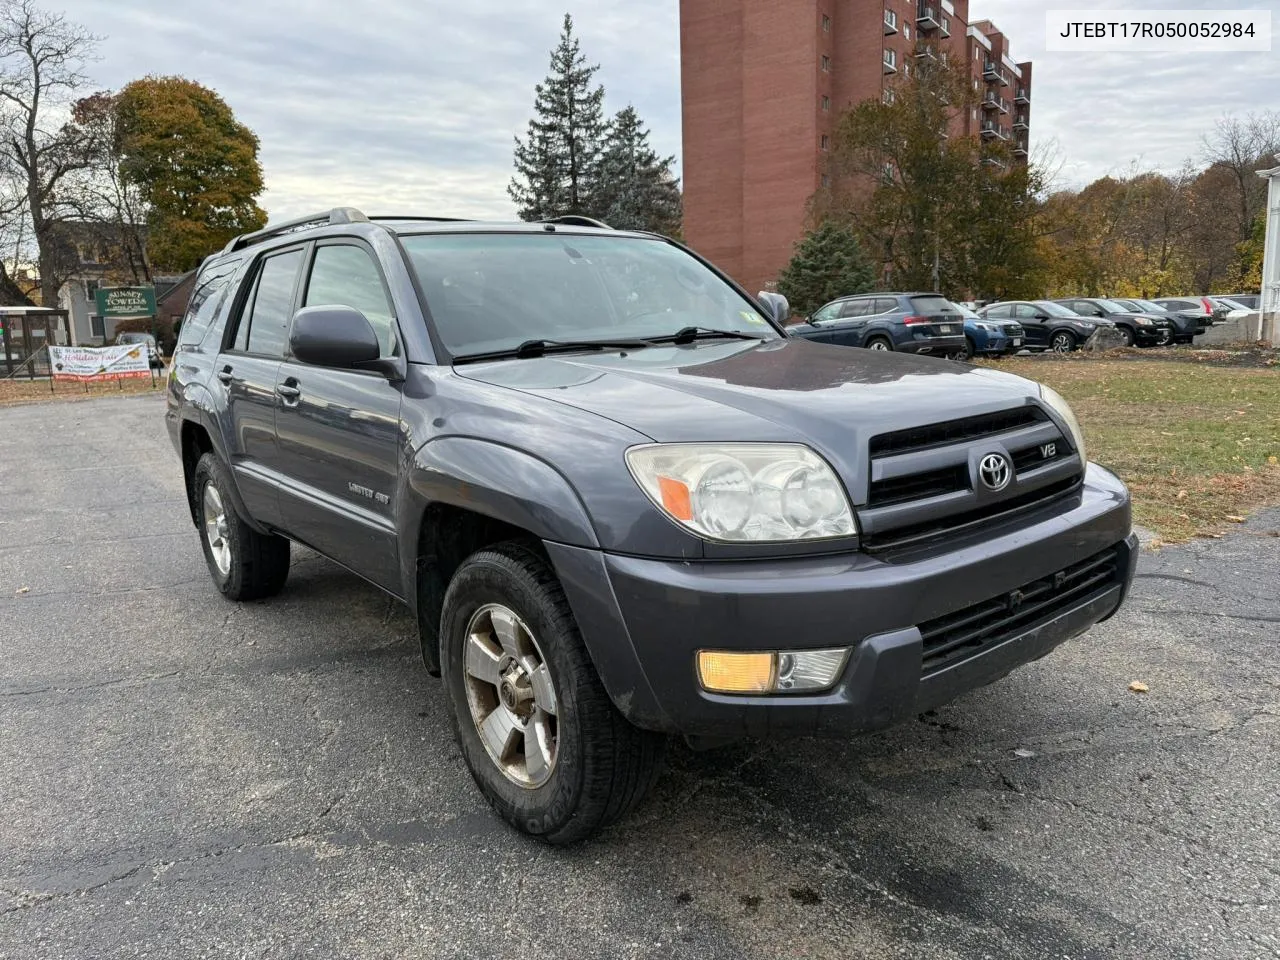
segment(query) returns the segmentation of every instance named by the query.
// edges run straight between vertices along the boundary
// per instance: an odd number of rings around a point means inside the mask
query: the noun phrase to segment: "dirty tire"
[[[590,660],[559,582],[544,557],[533,546],[511,541],[478,552],[465,561],[454,576],[445,597],[441,621],[441,662],[446,700],[456,740],[477,785],[498,814],[516,829],[558,845],[582,841],[631,812],[643,799],[659,775],[666,737],[634,727],[613,706]],[[501,769],[481,740],[468,698],[466,658],[467,630],[477,612],[496,603],[516,614],[529,629],[551,674],[557,704],[555,761],[548,779],[536,787],[515,783]]]
[[[227,470],[214,453],[206,453],[200,459],[193,474],[192,489],[202,547],[211,576],[221,593],[230,600],[243,601],[262,599],[279,593],[287,579],[290,562],[290,542],[279,536],[260,534],[248,526],[236,511],[230,493],[232,488]],[[216,561],[207,530],[207,517],[206,487],[214,488],[223,507],[225,519],[225,541],[230,555],[225,573]]]

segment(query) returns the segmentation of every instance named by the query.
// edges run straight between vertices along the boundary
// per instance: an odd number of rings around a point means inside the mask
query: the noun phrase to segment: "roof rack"
[[[366,218],[374,222],[394,221],[415,222],[442,222],[446,223],[461,222],[474,222],[467,218],[444,217],[438,216],[396,215],[377,215]]]
[[[540,223],[549,224],[558,224],[570,226],[580,226],[591,227],[601,229],[612,229],[609,225],[597,219],[580,215],[565,215],[557,217],[541,220]]]
[[[351,207],[337,207],[325,212],[309,215],[273,224],[269,224],[261,230],[238,236],[232,239],[223,250],[223,255],[266,240],[270,238],[290,233],[307,227],[365,222],[369,219],[358,209]]]

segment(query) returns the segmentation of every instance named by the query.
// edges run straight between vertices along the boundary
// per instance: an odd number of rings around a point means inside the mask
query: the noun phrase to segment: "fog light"
[[[830,688],[836,681],[848,658],[849,647],[823,650],[740,653],[720,651],[699,651],[697,658],[699,681],[705,690],[716,693],[741,694],[761,693],[765,694],[815,692]]]
[[[771,653],[734,653],[710,651],[700,651],[697,658],[699,678],[703,688],[711,692],[728,693],[767,693],[772,691],[775,680],[775,655]]]

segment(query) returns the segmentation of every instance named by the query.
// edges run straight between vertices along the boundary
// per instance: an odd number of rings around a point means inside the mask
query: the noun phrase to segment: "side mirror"
[[[1038,313],[1034,315],[1034,319],[1039,320],[1046,321],[1052,318],[1046,313]]]
[[[778,293],[763,291],[758,294],[758,299],[778,324],[783,325],[790,318],[791,312],[787,298]]]
[[[378,360],[380,353],[380,346],[376,333],[367,319],[359,310],[344,306],[314,306],[301,309],[295,314],[290,335],[290,349],[298,360],[311,365],[344,369],[352,368]]]

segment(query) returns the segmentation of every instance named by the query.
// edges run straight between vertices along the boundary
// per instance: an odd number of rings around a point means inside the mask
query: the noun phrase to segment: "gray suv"
[[[706,746],[751,736],[850,735],[902,721],[1006,674],[1114,614],[1128,591],[1136,558],[1127,489],[1113,474],[1086,461],[1082,433],[1068,406],[1055,392],[1014,376],[940,360],[839,349],[785,336],[778,297],[753,298],[692,252],[663,237],[611,230],[580,218],[517,225],[367,217],[347,207],[236,239],[201,267],[170,372],[166,421],[183,467],[190,510],[215,587],[235,602],[269,597],[285,587],[293,542],[317,550],[405,604],[417,618],[425,667],[438,677],[463,759],[491,805],[516,828],[558,843],[579,840],[630,812],[654,781],[669,734]]]

